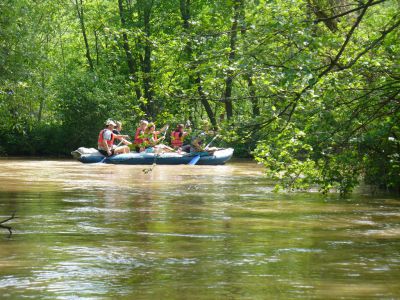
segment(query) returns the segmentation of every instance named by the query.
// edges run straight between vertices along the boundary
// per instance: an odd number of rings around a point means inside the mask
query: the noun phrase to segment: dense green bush
[[[333,189],[346,194],[362,181],[390,190],[399,190],[399,105],[400,76],[398,63],[400,58],[398,2],[394,0],[380,1],[347,1],[345,5],[333,5],[329,0],[271,1],[262,0],[192,1],[41,1],[16,0],[0,2],[0,155],[68,155],[70,151],[80,146],[93,147],[105,120],[111,118],[124,121],[124,132],[132,135],[140,119],[145,118],[156,122],[158,127],[168,124],[172,127],[190,120],[196,128],[204,119],[209,120],[222,136],[215,145],[235,147],[236,155],[244,156],[252,154],[265,166],[267,176],[277,180],[277,189],[304,190],[317,187],[324,193]]]

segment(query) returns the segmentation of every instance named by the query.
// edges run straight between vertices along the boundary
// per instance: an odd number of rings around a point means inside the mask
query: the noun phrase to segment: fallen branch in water
[[[8,238],[10,238],[12,234],[12,227],[4,225],[1,225],[17,217],[15,217],[15,213],[17,212],[13,212],[11,216],[11,217],[8,218],[2,221],[0,221],[0,228],[3,228],[8,230],[9,232],[9,234]]]

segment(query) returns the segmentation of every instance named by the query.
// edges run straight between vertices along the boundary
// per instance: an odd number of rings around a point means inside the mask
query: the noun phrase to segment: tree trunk
[[[45,75],[43,70],[42,69],[41,76],[41,89],[42,91],[40,97],[40,102],[39,107],[37,120],[39,124],[40,123],[42,119],[43,112],[45,104],[46,95],[45,86]]]
[[[249,74],[246,76],[247,84],[248,82],[249,93],[251,98],[252,108],[252,113],[253,117],[259,116],[260,114],[260,109],[258,101],[258,97],[256,95],[254,84],[252,80],[252,76],[253,75]]]
[[[259,100],[256,94],[256,89],[253,82],[253,71],[250,67],[245,74],[243,78],[247,81],[250,98],[250,100],[252,107],[252,117],[256,117],[260,115],[260,109]],[[245,17],[245,10],[244,5],[242,5],[240,11],[241,12],[239,16],[241,25],[241,35],[245,35],[247,31],[247,27]]]
[[[320,19],[323,19],[324,24],[326,25],[331,32],[334,32],[338,30],[337,24],[337,20],[335,19],[326,19],[330,17],[330,15],[326,13],[327,10],[332,12],[331,15],[334,15],[334,10],[329,8],[331,7],[329,2],[324,5],[322,5],[317,1],[313,0],[309,0],[307,1],[309,9]]]
[[[100,65],[99,64],[99,48],[98,37],[97,30],[94,30],[95,39],[95,43],[96,57],[96,66]]]
[[[196,74],[196,76],[193,75],[196,71],[196,64],[190,64],[189,77],[188,83],[190,89],[195,83],[197,86],[197,90],[200,97],[200,101],[204,107],[208,117],[213,127],[216,128],[217,124],[215,116],[213,112],[210,104],[204,91],[201,80],[200,74]],[[180,6],[181,16],[183,21],[182,25],[186,33],[189,33],[190,27],[190,22],[189,24],[190,16],[190,0],[180,0]],[[185,52],[187,61],[191,62],[192,58],[192,51],[193,53],[191,42],[189,39],[185,47]]]
[[[143,81],[144,95],[147,100],[147,112],[150,116],[154,118],[155,114],[156,114],[153,96],[152,85],[152,81],[151,68],[152,70],[151,59],[152,47],[150,42],[151,32],[150,22],[151,16],[151,12],[153,4],[153,1],[145,1],[143,7],[143,12],[144,30],[146,38],[144,49],[144,57],[142,65],[143,77]]]
[[[204,93],[201,81],[200,75],[198,74],[196,78],[197,89],[200,96],[201,103],[202,103],[210,120],[210,121],[214,128],[218,127],[217,126],[217,124],[215,116],[212,110],[211,106],[208,101],[207,98],[206,94]]]
[[[64,46],[62,38],[62,34],[60,26],[58,26],[59,39],[60,43],[60,47],[62,60],[63,68],[63,74],[64,80],[66,77],[66,66],[65,59]]]
[[[180,8],[181,16],[183,20],[183,24],[182,25],[185,30],[188,30],[189,28],[190,10],[190,0],[180,0]]]
[[[223,97],[225,105],[226,115],[228,120],[232,119],[233,113],[233,104],[231,99],[233,82],[234,72],[231,67],[235,59],[236,53],[236,45],[237,39],[238,23],[240,15],[240,10],[243,5],[243,0],[234,0],[233,8],[234,12],[233,20],[232,22],[230,34],[230,50],[228,58],[228,68],[225,83],[225,92]]]
[[[138,101],[140,100],[141,96],[141,91],[138,85],[137,71],[137,67],[130,48],[129,43],[128,37],[125,31],[123,33],[123,46],[125,53],[131,80],[135,83],[135,93]],[[123,28],[126,29],[126,23],[124,10],[122,2],[122,0],[118,0],[119,11],[121,23]],[[141,109],[145,111],[145,107],[141,105]]]
[[[80,0],[80,3],[78,3],[78,0],[75,0],[75,4],[77,12],[81,27],[81,29],[84,40],[86,51],[86,57],[89,64],[90,70],[92,71],[94,70],[93,63],[90,53],[90,50],[87,37],[84,19],[83,2],[83,0]]]

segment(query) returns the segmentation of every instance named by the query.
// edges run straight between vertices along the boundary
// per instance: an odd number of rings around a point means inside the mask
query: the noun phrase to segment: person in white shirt
[[[100,131],[98,139],[98,148],[99,152],[108,157],[113,155],[125,153],[129,153],[130,151],[129,147],[126,145],[122,146],[118,146],[114,145],[114,139],[123,140],[129,136],[125,135],[121,135],[115,134],[114,135],[113,130],[116,125],[113,120],[107,120],[105,125],[107,127]]]

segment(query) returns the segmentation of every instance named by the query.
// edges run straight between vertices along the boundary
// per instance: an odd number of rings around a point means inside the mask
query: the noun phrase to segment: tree
[[[399,189],[399,94],[400,78],[398,68],[400,49],[398,45],[400,21],[397,0],[338,1],[327,0],[275,1],[258,0],[198,1],[107,1],[99,0],[43,1],[35,4],[25,0],[0,3],[0,134],[2,154],[67,154],[75,147],[87,144],[95,146],[97,134],[106,118],[114,118],[125,121],[127,130],[134,130],[139,119],[148,118],[161,124],[182,122],[188,118],[196,125],[203,119],[209,119],[213,126],[223,131],[225,143],[231,143],[243,155],[253,155],[266,166],[267,175],[277,180],[277,188],[306,189],[317,184],[323,192],[336,189],[343,193],[351,191],[361,178],[388,189]]]

